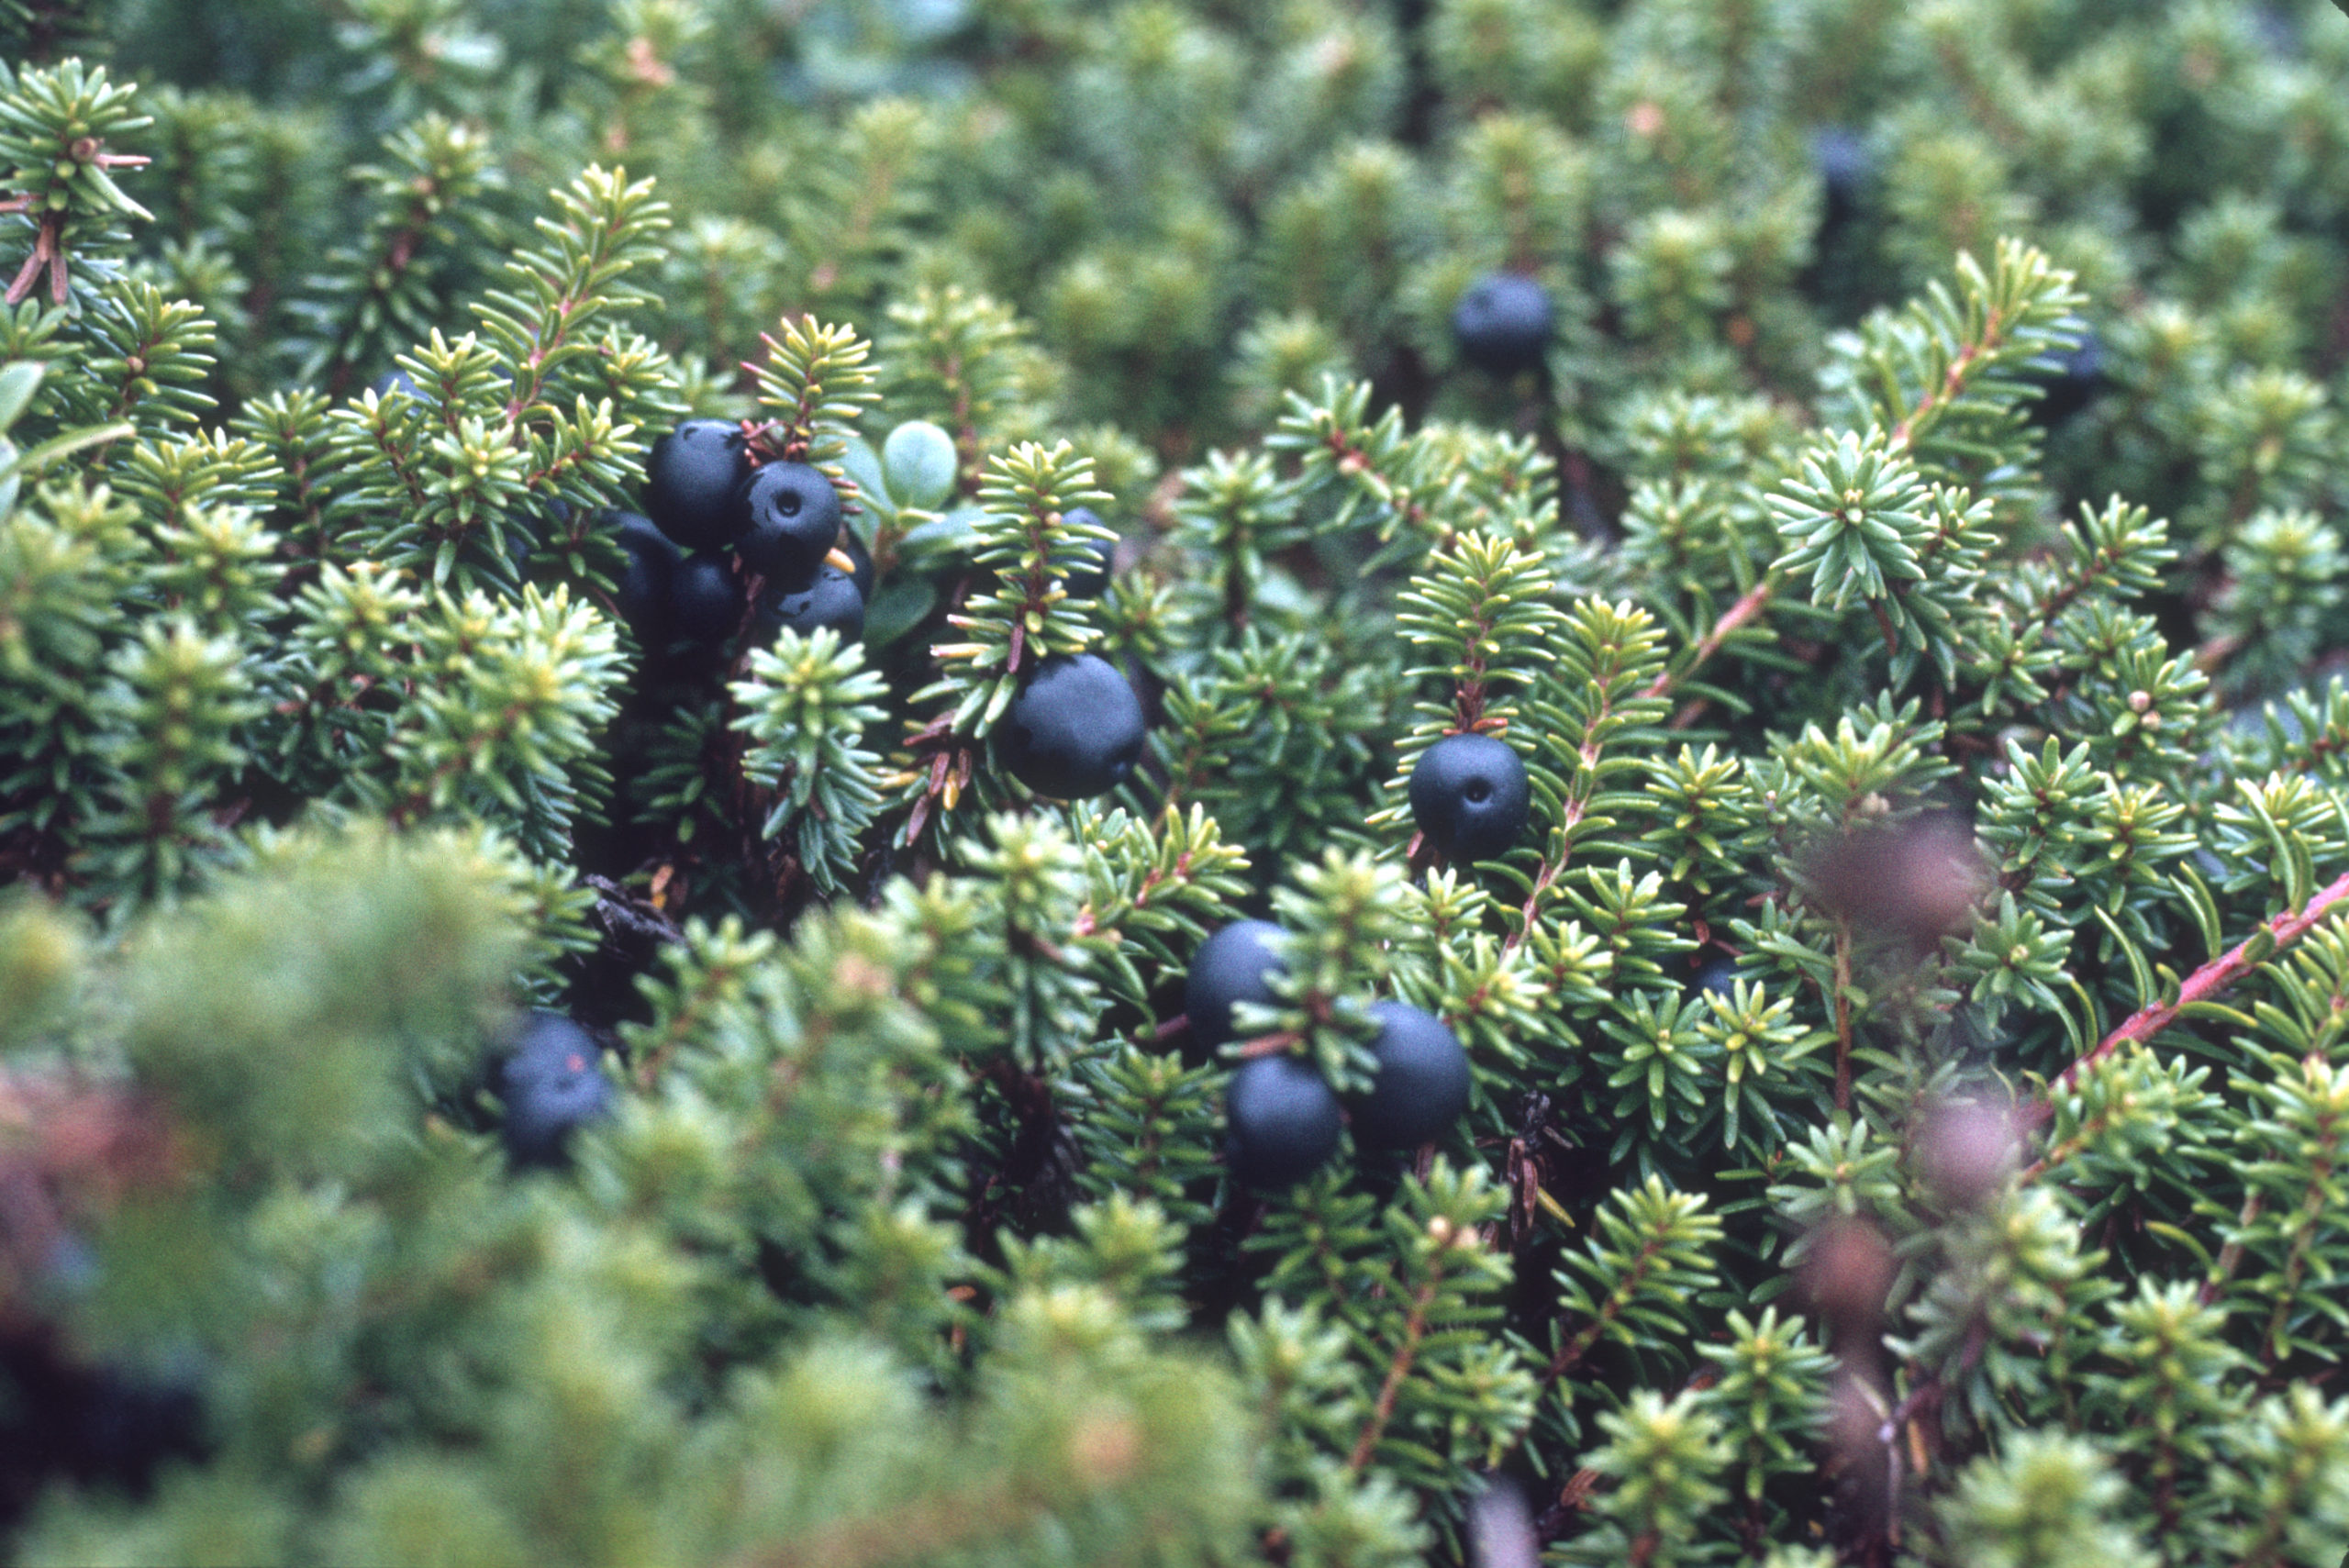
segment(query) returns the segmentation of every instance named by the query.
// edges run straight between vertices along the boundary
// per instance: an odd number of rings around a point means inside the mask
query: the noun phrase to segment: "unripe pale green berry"
[[[914,420],[897,426],[885,439],[882,455],[884,477],[893,498],[902,505],[930,510],[941,506],[953,494],[958,458],[953,439],[945,430],[929,421]]]

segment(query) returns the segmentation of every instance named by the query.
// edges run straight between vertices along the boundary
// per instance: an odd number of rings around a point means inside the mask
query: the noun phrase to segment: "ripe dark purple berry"
[[[1239,1036],[1232,1010],[1237,1003],[1247,1002],[1272,1005],[1277,1001],[1269,984],[1271,978],[1286,971],[1277,949],[1286,934],[1278,925],[1260,920],[1241,920],[1224,926],[1203,941],[1193,956],[1186,980],[1186,1009],[1192,1046],[1197,1052],[1209,1052]]]
[[[202,1460],[206,1455],[203,1401],[195,1384],[177,1379],[153,1381],[119,1366],[101,1366],[66,1415],[65,1430],[52,1434],[63,1440],[66,1467],[83,1484],[112,1483],[142,1498],[150,1490],[161,1467],[170,1460]]]
[[[1337,1151],[1342,1124],[1339,1101],[1317,1070],[1297,1055],[1281,1053],[1252,1060],[1234,1073],[1227,1094],[1228,1162],[1233,1176],[1247,1184],[1264,1190],[1286,1189],[1311,1174]]]
[[[2050,373],[2043,398],[2029,406],[2028,417],[2034,423],[2050,429],[2064,426],[2096,401],[2108,387],[2105,353],[2093,332],[2083,332],[2080,342],[2070,350],[2052,353],[2032,361],[2026,368]]]
[[[1408,798],[1415,823],[1429,843],[1448,862],[1464,863],[1495,858],[1513,845],[1529,823],[1530,784],[1523,764],[1510,746],[1489,737],[1473,733],[1449,736],[1423,752],[1409,778]]]
[[[1509,376],[1539,366],[1553,329],[1553,309],[1547,291],[1532,279],[1512,272],[1493,272],[1476,281],[1458,301],[1452,320],[1457,349],[1467,362],[1497,376]]]
[[[755,610],[754,633],[761,643],[771,643],[779,631],[788,628],[805,636],[824,626],[836,630],[844,642],[862,638],[866,608],[852,577],[829,565],[819,567],[812,583],[793,593],[772,582],[761,591]]]
[[[626,557],[614,596],[618,612],[641,645],[650,650],[665,641],[674,577],[682,553],[649,519],[632,513],[610,512],[604,515]]]
[[[696,550],[719,550],[732,542],[741,525],[735,500],[747,466],[744,435],[738,426],[722,420],[704,419],[686,422],[656,440],[646,461],[645,512],[662,532],[681,546]]]
[[[1736,959],[1724,956],[1715,960],[1698,972],[1691,982],[1692,995],[1733,997],[1738,975]]]
[[[1141,754],[1145,732],[1144,714],[1131,686],[1113,666],[1092,653],[1047,657],[1032,673],[1010,703],[997,729],[997,756],[1012,775],[1040,795],[1068,801],[1103,794],[1121,784]]]
[[[736,507],[742,520],[737,548],[747,568],[792,587],[807,585],[835,543],[841,521],[841,504],[833,484],[821,472],[805,463],[770,462],[760,467],[742,482]]]
[[[731,635],[740,624],[744,601],[742,585],[733,573],[726,556],[698,553],[686,556],[674,569],[669,599],[670,623],[675,636],[706,645],[719,643]]]
[[[1376,1063],[1371,1088],[1352,1107],[1352,1123],[1358,1142],[1368,1148],[1414,1148],[1443,1135],[1468,1108],[1472,1078],[1466,1055],[1452,1029],[1432,1015],[1401,1002],[1375,1003],[1369,1011],[1381,1029],[1370,1049]]]
[[[1856,130],[1841,125],[1820,128],[1812,138],[1812,160],[1824,189],[1820,228],[1822,235],[1836,233],[1848,227],[1860,213],[1868,190],[1876,176],[1875,161],[1865,139]]]
[[[572,1020],[547,1010],[535,1010],[526,1018],[500,1072],[506,1114],[504,1130],[508,1154],[518,1165],[560,1164],[572,1130],[609,1113],[611,1090],[599,1067],[600,1051],[592,1039]]]

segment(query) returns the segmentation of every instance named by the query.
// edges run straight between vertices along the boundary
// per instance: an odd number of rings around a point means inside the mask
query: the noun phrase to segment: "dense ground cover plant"
[[[1442,0],[1399,6],[553,0],[0,0],[0,1549],[23,1563],[1522,1562],[2336,1564],[2349,1547],[2349,700],[2338,397],[2349,345],[2349,23],[2331,6],[2044,0]],[[1408,1071],[1446,1114],[1390,1100]]]

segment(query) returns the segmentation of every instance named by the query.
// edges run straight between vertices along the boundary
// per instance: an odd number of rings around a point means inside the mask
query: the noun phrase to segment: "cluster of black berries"
[[[692,420],[657,440],[646,461],[645,515],[615,514],[628,564],[618,593],[619,609],[646,648],[662,647],[674,639],[709,648],[724,642],[741,625],[749,582],[759,584],[751,624],[762,641],[788,628],[804,633],[829,626],[849,640],[862,636],[872,567],[853,532],[841,529],[842,502],[829,479],[809,464],[789,462],[756,463],[741,427],[720,420]]]
[[[1261,1189],[1283,1189],[1308,1176],[1336,1152],[1342,1125],[1350,1120],[1357,1145],[1364,1149],[1409,1150],[1439,1137],[1466,1111],[1472,1083],[1467,1058],[1455,1035],[1440,1018],[1407,1004],[1384,1000],[1369,1008],[1379,1030],[1370,1048],[1375,1063],[1371,1086],[1344,1107],[1318,1070],[1300,1056],[1285,1051],[1248,1060],[1232,1076],[1227,1095],[1228,1164],[1235,1178]],[[1279,951],[1286,933],[1266,921],[1241,921],[1218,929],[1197,951],[1187,974],[1186,1005],[1192,1043],[1201,1052],[1212,1051],[1237,1037],[1232,1010],[1241,1003],[1274,1004],[1270,981],[1286,969]]]

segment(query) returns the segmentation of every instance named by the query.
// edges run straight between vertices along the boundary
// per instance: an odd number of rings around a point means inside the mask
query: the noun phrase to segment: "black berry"
[[[1110,578],[1117,545],[1111,540],[1087,539],[1083,541],[1089,559],[1086,562],[1070,571],[1065,581],[1065,589],[1070,597],[1090,599],[1098,597],[1107,588]],[[1089,507],[1074,507],[1063,514],[1066,522],[1092,527],[1103,526],[1099,517]]]
[[[737,509],[743,522],[736,546],[747,568],[794,588],[806,585],[834,545],[841,522],[841,504],[833,484],[821,472],[805,463],[772,462],[760,467],[741,482]]]
[[[1861,211],[1875,173],[1874,161],[1865,142],[1858,133],[1848,127],[1831,126],[1819,128],[1812,139],[1813,164],[1822,183],[1824,198],[1820,217],[1820,235],[1834,234],[1848,227]]]
[[[2105,356],[2100,343],[2093,333],[2084,333],[2078,345],[2071,350],[2044,356],[2032,361],[2031,368],[2054,373],[2045,384],[2044,395],[2029,408],[2030,419],[2046,428],[2060,428],[2094,403],[2106,388]]]
[[[83,1483],[113,1483],[141,1497],[150,1491],[160,1467],[170,1459],[198,1461],[206,1456],[203,1404],[195,1385],[177,1380],[151,1381],[117,1367],[102,1366],[68,1413],[67,1465]]]
[[[1414,1148],[1442,1136],[1467,1110],[1472,1081],[1467,1058],[1455,1035],[1441,1019],[1415,1006],[1389,1001],[1375,1004],[1369,1011],[1381,1029],[1371,1048],[1376,1064],[1371,1089],[1352,1107],[1353,1125],[1358,1143],[1375,1148]]]
[[[1283,1052],[1247,1062],[1233,1074],[1226,1098],[1229,1128],[1228,1160],[1232,1174],[1246,1184],[1266,1190],[1286,1188],[1308,1176],[1336,1151],[1342,1126],[1339,1102],[1319,1073],[1301,1058]]]
[[[1494,272],[1477,281],[1460,299],[1452,317],[1455,340],[1464,360],[1495,375],[1509,376],[1539,366],[1553,328],[1553,310],[1547,290],[1532,279],[1516,273]]]
[[[539,1009],[528,1015],[502,1070],[506,1142],[510,1156],[518,1165],[560,1164],[571,1131],[608,1113],[611,1087],[598,1068],[600,1051],[592,1039],[574,1023],[558,1014]]]
[[[632,513],[610,512],[604,515],[626,557],[615,596],[619,615],[644,648],[653,648],[665,641],[674,577],[682,553],[649,519]]]
[[[1276,947],[1286,934],[1280,927],[1266,921],[1246,920],[1230,923],[1210,935],[1195,952],[1186,980],[1186,1009],[1192,1046],[1200,1052],[1211,1051],[1238,1036],[1232,1008],[1241,1001],[1272,1005],[1277,1001],[1268,983],[1273,976],[1286,972]]]
[[[1692,983],[1695,994],[1721,996],[1727,998],[1733,996],[1738,975],[1736,959],[1721,957],[1708,964],[1696,974]]]
[[[723,555],[696,553],[685,557],[674,569],[669,597],[671,625],[676,636],[705,645],[718,643],[731,635],[740,622],[744,592]]]
[[[1145,730],[1144,714],[1131,686],[1115,668],[1094,654],[1053,655],[1041,662],[1014,697],[998,729],[998,756],[1013,776],[1039,794],[1057,799],[1081,799],[1106,793],[1124,780],[1141,754]]]
[[[844,641],[854,641],[862,637],[865,611],[864,601],[851,577],[832,566],[820,566],[812,584],[790,593],[772,582],[760,594],[755,611],[755,634],[762,643],[772,642],[778,632],[787,628],[805,636],[824,626],[833,628]]]
[[[693,420],[656,440],[646,461],[645,511],[670,539],[689,549],[716,550],[730,544],[741,525],[735,500],[746,469],[745,439],[739,427],[722,420]]]
[[[1524,767],[1510,746],[1486,736],[1463,733],[1441,740],[1424,752],[1409,776],[1408,797],[1415,823],[1429,843],[1448,862],[1467,862],[1491,859],[1507,851],[1523,832],[1530,816],[1530,786]]]
[[[547,540],[562,539],[571,523],[573,512],[571,502],[554,496],[522,508],[506,518],[505,532],[507,553],[518,580],[526,576],[535,553]]]

